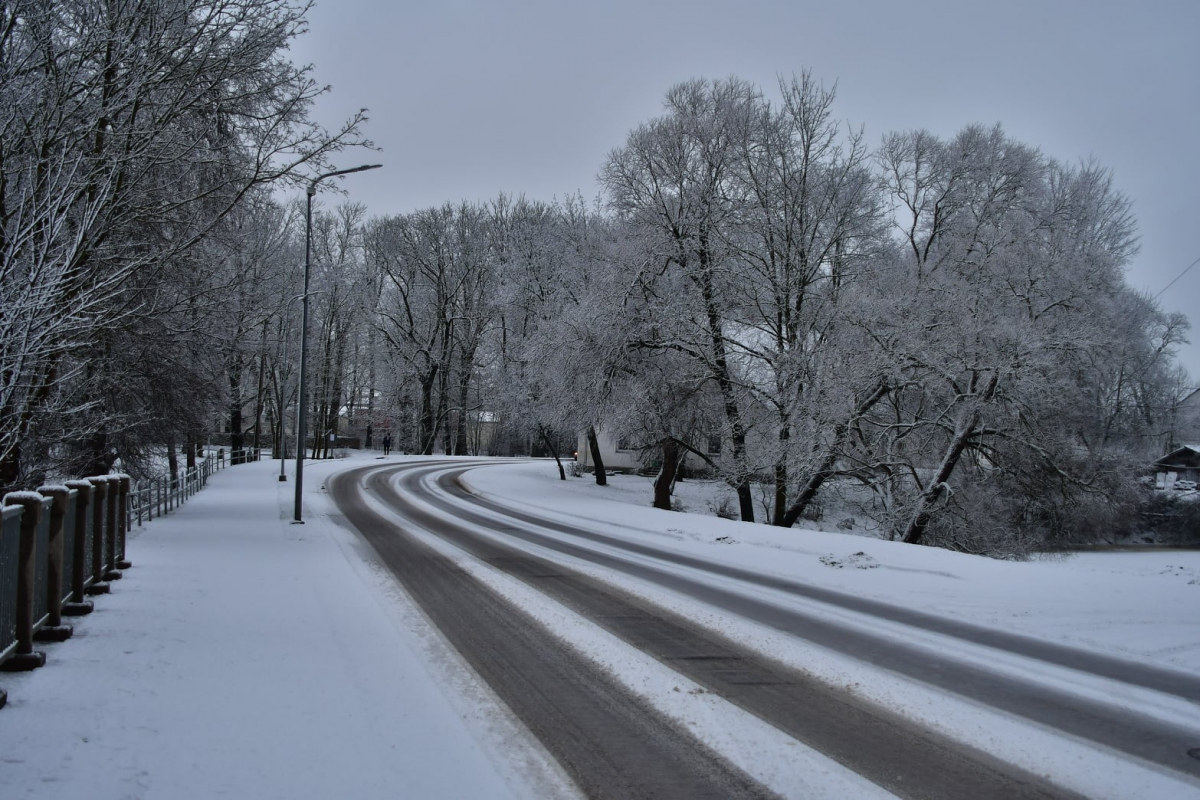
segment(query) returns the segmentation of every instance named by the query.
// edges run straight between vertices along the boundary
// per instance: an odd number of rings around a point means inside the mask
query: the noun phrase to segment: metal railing
[[[0,529],[0,671],[18,671],[36,668],[45,663],[45,653],[34,650],[34,641],[61,641],[70,637],[72,630],[61,618],[91,613],[93,605],[86,596],[108,593],[112,581],[119,580],[131,564],[126,558],[126,534],[136,522],[139,526],[174,510],[205,486],[211,475],[228,465],[259,460],[258,452],[249,448],[226,455],[223,449],[213,453],[178,477],[164,476],[133,485],[128,475],[105,475],[40,487],[37,492],[13,492],[4,496]],[[8,696],[0,689],[0,708]]]
[[[252,447],[231,451],[227,456],[223,449],[211,453],[194,467],[188,469],[178,476],[165,475],[141,483],[131,492],[127,513],[129,518],[127,530],[135,523],[140,526],[144,523],[171,512],[206,485],[207,481],[212,474],[227,466],[259,461],[259,452]]]

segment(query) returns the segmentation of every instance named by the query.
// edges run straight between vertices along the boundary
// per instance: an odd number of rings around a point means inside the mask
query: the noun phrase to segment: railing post
[[[15,610],[16,614],[16,647],[14,653],[0,665],[0,670],[13,672],[37,669],[45,664],[45,653],[33,649],[35,558],[37,528],[42,510],[42,496],[34,492],[12,492],[4,496],[3,505],[18,505],[23,508],[19,531],[19,547]]]
[[[117,568],[122,570],[130,568],[132,564],[126,557],[126,535],[130,521],[128,512],[128,508],[131,480],[130,476],[125,474],[118,474],[117,483],[119,499],[118,510],[118,532],[115,552],[116,558],[114,563]]]
[[[106,501],[109,485],[106,477],[95,477],[86,479],[92,484],[91,511],[92,530],[91,543],[92,567],[92,584],[87,590],[88,594],[93,595],[109,593],[111,589],[109,583],[105,581],[105,534]]]
[[[67,486],[49,485],[39,487],[38,492],[44,496],[51,498],[53,502],[50,512],[48,546],[48,566],[46,591],[48,619],[46,625],[37,631],[35,638],[39,641],[63,641],[71,637],[73,630],[71,626],[62,624],[64,585],[63,565],[64,561],[64,525],[70,499],[70,490]]]
[[[108,483],[105,525],[106,533],[105,545],[106,549],[105,557],[108,568],[104,576],[107,581],[118,580],[123,577],[118,567],[117,541],[122,536],[119,526],[120,477],[114,475],[101,476]]]
[[[62,613],[68,616],[80,616],[92,613],[93,603],[85,599],[90,571],[88,567],[88,557],[91,543],[88,536],[93,486],[88,480],[73,480],[66,483],[67,488],[76,490],[74,524],[74,554],[72,563],[71,592],[69,601],[63,604]]]

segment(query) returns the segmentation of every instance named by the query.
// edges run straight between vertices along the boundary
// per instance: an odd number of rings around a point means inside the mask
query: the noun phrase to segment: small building
[[[637,472],[650,468],[656,469],[661,460],[661,453],[658,447],[645,445],[630,437],[615,437],[599,426],[596,430],[597,442],[606,470],[617,472]],[[584,469],[593,468],[593,461],[585,432],[580,432],[577,439],[576,460]],[[706,437],[700,444],[706,454],[715,460],[720,458],[723,441],[718,433]],[[703,461],[692,453],[682,452],[682,465],[689,470],[705,471],[706,466]]]
[[[1200,443],[1182,446],[1164,456],[1154,463],[1154,471],[1156,475],[1156,485],[1160,488],[1173,488],[1173,484],[1177,481],[1191,481],[1200,483]]]

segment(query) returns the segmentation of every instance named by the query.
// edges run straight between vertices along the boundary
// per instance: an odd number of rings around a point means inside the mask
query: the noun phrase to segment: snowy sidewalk
[[[462,666],[353,533],[336,524],[320,486],[330,471],[348,466],[345,461],[306,464],[306,525],[290,525],[294,484],[278,482],[279,462],[267,460],[217,472],[206,488],[173,514],[134,531],[127,546],[133,566],[87,617],[73,619],[76,635],[65,643],[45,645],[47,666],[29,674],[0,674],[10,702],[0,713],[0,796],[7,798],[329,798],[549,796],[570,793],[558,772]]]

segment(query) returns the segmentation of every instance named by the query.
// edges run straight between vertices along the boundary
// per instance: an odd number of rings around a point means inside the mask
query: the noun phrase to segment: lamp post
[[[307,197],[304,283],[302,298],[302,324],[299,387],[298,394],[298,413],[295,482],[294,523],[303,523],[302,514],[303,465],[305,454],[307,407],[306,372],[309,298],[312,200],[316,193],[318,183],[326,178],[379,168],[382,164],[374,164],[333,171],[317,176],[310,181],[306,191]]]
[[[285,428],[286,424],[287,394],[286,389],[289,382],[286,375],[283,376],[281,390],[279,391],[280,405],[279,443],[281,467],[278,481],[286,482],[285,464],[287,457]],[[284,315],[290,314],[293,303],[302,299],[305,295],[297,295],[290,298],[285,305]],[[285,365],[288,361],[288,341],[286,337],[282,339],[282,361]],[[310,291],[308,295],[322,293],[321,291]]]
[[[282,386],[279,392],[279,423],[278,446],[280,450],[280,472],[278,480],[286,483],[285,465],[287,457],[286,448],[286,438],[285,434],[287,398],[286,399],[287,376],[285,372],[281,380]],[[287,364],[287,338],[282,339],[282,363]],[[291,304],[301,296],[297,296],[290,299],[285,306],[284,314],[290,314]]]

